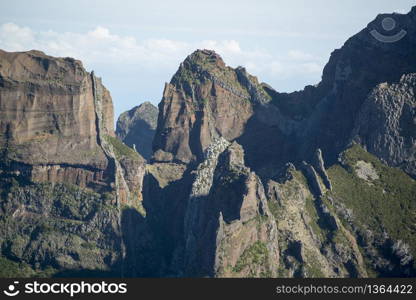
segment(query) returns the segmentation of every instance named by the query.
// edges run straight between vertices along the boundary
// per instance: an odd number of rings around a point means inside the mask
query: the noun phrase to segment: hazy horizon
[[[302,89],[305,85],[319,83],[324,66],[333,50],[340,47],[348,38],[362,29],[380,13],[407,13],[415,2],[410,0],[392,1],[341,2],[317,1],[313,3],[303,0],[298,0],[288,3],[273,1],[262,1],[261,5],[253,6],[247,1],[231,1],[224,3],[213,1],[209,3],[197,1],[155,1],[151,3],[139,1],[38,1],[34,7],[33,1],[17,0],[3,7],[0,13],[0,49],[8,51],[24,51],[35,49],[54,56],[70,56],[81,60],[88,71],[94,70],[111,92],[115,108],[115,119],[121,113],[145,101],[157,104],[161,100],[164,83],[169,81],[185,57],[198,48],[213,49],[222,56],[227,65],[234,67],[241,65],[260,80],[269,84],[279,91],[286,92]]]

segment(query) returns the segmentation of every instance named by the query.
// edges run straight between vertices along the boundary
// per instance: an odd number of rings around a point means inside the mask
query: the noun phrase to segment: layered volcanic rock
[[[357,118],[368,95],[377,85],[385,82],[398,83],[402,75],[414,72],[416,58],[414,50],[416,43],[415,36],[416,8],[408,14],[380,15],[363,30],[352,37],[339,49],[334,51],[323,72],[322,81],[316,86],[308,86],[302,91],[291,93],[279,93],[266,84],[261,84],[241,67],[234,69],[227,66],[215,52],[204,50],[199,50],[190,55],[181,65],[169,84],[165,86],[164,95],[159,106],[158,126],[153,145],[155,161],[175,161],[187,163],[194,160],[199,161],[203,158],[203,152],[213,139],[221,136],[230,141],[236,140],[245,148],[247,164],[263,178],[273,176],[273,171],[283,167],[289,161],[300,163],[303,159],[311,160],[316,150],[321,148],[326,160],[331,165],[350,142]],[[395,43],[383,43],[373,37],[371,31],[375,29],[380,30],[381,21],[388,16],[395,18],[397,27],[408,32],[403,38]]]
[[[322,80],[317,86],[307,86],[302,92],[280,93],[247,73],[242,67],[232,69],[213,51],[199,50],[188,56],[165,89],[159,108],[158,124],[153,144],[154,156],[153,172],[158,170],[154,193],[165,213],[160,212],[158,218],[166,223],[159,230],[169,241],[170,255],[165,256],[170,276],[261,276],[265,271],[269,276],[334,277],[355,277],[397,275],[407,276],[414,273],[414,242],[411,236],[413,226],[401,227],[401,223],[411,224],[414,220],[408,212],[416,205],[412,195],[416,186],[415,181],[401,171],[388,167],[395,166],[412,175],[414,171],[414,87],[415,54],[416,7],[407,15],[380,15],[363,30],[348,40],[341,49],[335,50],[324,70]],[[262,208],[263,198],[267,198],[268,210],[278,224],[277,241],[274,234],[269,233],[268,240],[253,231],[245,217],[244,203],[256,203]],[[374,38],[370,32],[375,29],[382,31],[381,22],[386,17],[394,18],[398,27],[408,33],[395,43],[385,43]],[[257,268],[250,262],[249,253],[255,253],[261,258],[271,244],[278,248],[279,263]],[[395,198],[406,210],[386,211],[386,203],[394,203]],[[360,196],[354,192],[357,186],[362,193],[366,212],[361,212],[358,205]],[[257,190],[255,200],[246,202],[247,190]],[[352,141],[357,141],[377,158],[360,148],[350,148]],[[183,193],[190,192],[190,197],[174,196],[179,189]],[[253,215],[263,217],[261,210],[249,209]],[[266,223],[272,226],[273,218],[266,213]],[[250,232],[250,243],[246,238],[241,232]],[[363,214],[369,215],[368,224],[361,218]],[[246,160],[237,159],[243,151]],[[261,192],[267,182],[267,195]],[[252,189],[247,182],[257,182]],[[402,240],[396,232],[401,228]],[[186,170],[179,172],[181,163]],[[398,183],[393,174],[404,182]],[[167,199],[175,199],[166,206]],[[344,156],[350,157],[349,161],[343,161]],[[391,180],[398,188],[392,189]]]
[[[80,61],[69,58],[54,58],[37,51],[10,53],[0,50],[0,111],[1,115],[0,126],[0,149],[4,153],[3,160],[8,160],[12,172],[20,173],[34,181],[65,182],[76,184],[82,186],[97,186],[107,184],[112,180],[110,172],[106,171],[109,167],[107,158],[97,139],[98,130],[96,120],[96,107],[94,99],[93,75],[86,72]],[[101,134],[113,136],[113,112],[112,101],[108,91],[102,87],[102,113],[103,125]],[[97,80],[97,84],[101,86],[101,82]]]
[[[137,150],[145,159],[149,160],[152,155],[152,144],[157,124],[158,113],[158,109],[149,102],[145,102],[120,115],[117,121],[116,132],[117,137],[127,145]]]
[[[416,276],[415,208],[416,202],[415,159],[415,135],[416,7],[408,14],[381,15],[332,54],[319,84],[294,93],[280,93],[252,76],[242,67],[230,68],[214,51],[198,50],[187,57],[162,93],[152,151],[147,147],[145,156],[151,158],[147,164],[137,151],[127,146],[114,136],[111,97],[95,75],[84,70],[80,62],[69,58],[54,58],[37,51],[17,53],[0,52],[0,225],[1,264],[9,266],[19,263],[33,275],[71,274],[75,271],[98,271],[100,275],[151,276],[256,277],[338,277]],[[141,147],[149,144],[156,109],[145,104],[122,115],[118,125],[118,137],[142,151]],[[398,41],[388,44],[373,37],[372,30],[383,32],[380,24],[384,17],[395,18],[397,30],[403,29],[407,33]]]
[[[144,160],[139,154],[114,138],[112,99],[109,93],[94,74],[85,71],[80,61],[69,58],[55,58],[38,51],[20,52],[15,53],[0,51],[0,203],[0,242],[2,250],[2,261],[9,265],[16,261],[27,267],[28,273],[21,276],[62,274],[71,275],[84,275],[94,271],[98,274],[122,274],[126,254],[129,250],[123,238],[127,235],[122,221],[127,224],[132,216],[125,216],[122,207],[130,207],[142,211],[141,194],[144,171]]]
[[[390,165],[402,168],[414,177],[416,176],[416,95],[416,73],[403,75],[398,83],[393,84],[383,83],[374,88],[364,103],[356,122],[353,134],[354,140],[360,143],[366,147],[368,151],[376,155]]]
[[[253,113],[253,101],[263,101],[267,96],[255,77],[250,76],[241,70],[236,70],[226,66],[220,56],[213,51],[205,50],[198,50],[187,57],[169,83],[165,87],[162,100],[159,106],[159,114],[157,130],[153,144],[154,156],[155,161],[179,161],[185,163],[202,160],[204,151],[214,139],[221,136],[229,140],[237,139],[243,132],[246,123]]]
[[[207,148],[205,160],[199,165],[188,203],[185,219],[184,273],[194,276],[239,277],[276,277],[279,258],[277,229],[274,217],[269,211],[263,187],[259,178],[244,165],[244,153],[242,147],[235,142],[230,145],[225,139],[221,138],[216,140]]]
[[[376,86],[382,83],[399,83],[403,74],[414,73],[416,69],[416,54],[414,50],[416,46],[416,6],[407,14],[381,14],[364,29],[346,41],[344,45],[332,53],[329,61],[324,69],[322,79],[318,86],[306,89],[298,95],[289,93],[288,98],[296,96],[304,100],[299,104],[311,103],[315,108],[306,116],[300,130],[297,134],[299,141],[304,141],[300,147],[299,156],[303,158],[320,147],[330,164],[335,162],[338,155],[349,144],[356,120],[368,96]],[[405,36],[393,43],[386,43],[376,39],[372,34],[373,29],[386,35],[392,35],[402,30],[406,32]],[[393,32],[386,32],[382,27],[382,20],[388,17],[393,18],[396,25]]]

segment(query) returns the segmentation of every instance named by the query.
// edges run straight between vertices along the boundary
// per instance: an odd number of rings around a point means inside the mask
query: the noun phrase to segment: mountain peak
[[[184,60],[186,61],[203,64],[216,64],[220,66],[225,66],[225,64],[223,60],[220,55],[215,52],[214,50],[202,49],[198,49],[186,58],[188,59]]]
[[[138,106],[137,107],[139,111],[145,111],[150,109],[151,110],[157,110],[157,108],[149,101],[145,101]]]
[[[196,76],[205,72],[212,74],[218,73],[219,70],[224,70],[227,68],[223,60],[219,54],[212,50],[202,49],[204,50],[198,49],[191,54],[181,63],[179,68],[176,74],[172,79],[171,83],[177,82],[178,80],[183,79],[189,81]]]
[[[128,111],[125,112],[120,115],[117,121],[116,136],[127,145],[135,149],[146,159],[150,158],[152,150],[152,142],[157,123],[158,113],[158,108],[154,106],[150,101],[146,101]]]
[[[259,83],[256,77],[249,74],[243,67],[233,68],[226,65],[221,57],[213,50],[196,50],[185,59],[173,77],[170,83],[166,85],[161,104],[159,105],[160,111],[157,130],[153,144],[154,156],[154,161],[166,161],[166,156],[172,160],[187,163],[201,160],[205,150],[216,137],[221,136],[228,140],[233,140],[242,135],[246,122],[252,115],[254,106],[260,103],[265,103],[269,101],[270,97]]]

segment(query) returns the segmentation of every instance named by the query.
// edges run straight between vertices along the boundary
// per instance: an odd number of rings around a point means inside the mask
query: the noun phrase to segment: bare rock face
[[[94,270],[96,275],[122,275],[129,245],[135,247],[141,243],[126,243],[125,237],[133,234],[124,227],[138,214],[143,213],[141,193],[145,167],[145,161],[138,153],[115,138],[113,130],[113,108],[110,94],[94,74],[85,71],[80,61],[69,58],[55,58],[36,51],[11,53],[0,50],[0,205],[0,243],[3,250],[2,259],[17,261],[28,267],[32,275],[86,275]],[[123,208],[135,209],[135,213],[127,213]]]
[[[363,30],[348,40],[341,48],[334,51],[324,70],[322,80],[317,86],[308,86],[302,91],[291,93],[280,93],[266,84],[261,84],[241,67],[234,69],[228,67],[214,51],[198,50],[186,59],[165,89],[159,108],[158,124],[153,144],[153,164],[147,168],[158,176],[149,176],[149,181],[154,185],[147,194],[150,216],[166,242],[162,241],[163,247],[170,250],[164,256],[169,276],[238,276],[341,277],[356,277],[375,276],[374,269],[366,267],[369,262],[385,266],[375,269],[382,274],[388,274],[390,266],[398,274],[411,274],[406,246],[400,257],[407,261],[406,268],[398,268],[391,257],[375,258],[385,245],[377,242],[367,250],[362,251],[362,234],[355,228],[354,221],[346,226],[345,221],[351,209],[338,205],[345,202],[347,207],[366,194],[356,195],[356,190],[344,184],[350,177],[341,171],[337,159],[354,137],[371,152],[389,164],[411,173],[414,156],[414,111],[413,79],[401,75],[415,73],[415,57],[416,7],[407,15],[380,15]],[[381,21],[386,17],[392,17],[408,34],[396,43],[382,43],[370,35],[373,29],[382,30]],[[389,189],[377,191],[390,200]],[[261,264],[254,264],[252,259],[254,254],[261,258]],[[387,81],[387,91],[381,92],[379,85]],[[410,190],[414,189],[414,182],[405,180]],[[266,196],[261,183],[268,183]],[[403,202],[414,203],[405,195]],[[274,234],[274,220],[279,224]],[[180,164],[186,170],[178,172]],[[376,201],[369,194],[368,201]],[[271,256],[274,262],[266,263]],[[372,180],[384,180],[381,176]]]
[[[302,168],[308,181],[311,191],[316,197],[318,197],[322,196],[325,192],[325,188],[323,184],[321,182],[320,178],[318,174],[313,166],[305,162],[302,162]]]
[[[145,156],[153,155],[148,165],[139,153],[114,137],[111,98],[98,77],[85,71],[80,62],[69,58],[54,58],[37,51],[18,53],[0,52],[0,242],[3,258],[28,264],[33,275],[42,275],[51,267],[54,274],[67,270],[100,270],[102,276],[117,270],[116,275],[137,276],[270,277],[336,277],[415,276],[415,246],[414,240],[415,180],[401,170],[415,176],[415,156],[416,6],[409,14],[380,15],[363,30],[348,40],[342,48],[333,52],[319,84],[294,93],[280,93],[249,74],[241,67],[232,70],[214,51],[198,50],[186,58],[164,91],[157,118],[157,126],[152,148]],[[147,104],[121,115],[118,126],[118,136],[141,151],[140,142],[151,140],[141,133],[141,120],[153,127],[155,109]],[[373,38],[371,30],[381,30],[381,20],[391,16],[407,34],[397,43],[385,43]]]
[[[383,83],[398,84],[403,74],[415,73],[416,54],[413,50],[416,46],[416,8],[407,14],[381,14],[364,29],[346,41],[342,47],[334,51],[324,69],[321,82],[315,86],[307,86],[301,91],[290,93],[281,93],[262,83],[263,90],[270,96],[271,101],[255,101],[261,105],[256,105],[253,110],[253,115],[246,124],[244,131],[237,141],[245,148],[247,165],[264,179],[273,176],[273,171],[282,167],[288,162],[299,164],[304,160],[312,162],[316,149],[322,149],[325,161],[329,164],[335,163],[339,154],[351,143],[351,137],[357,122],[357,118],[364,106],[367,98],[374,88]],[[387,17],[393,18],[396,22],[396,30],[404,30],[408,33],[401,39],[394,43],[384,43],[373,37],[371,33],[374,29],[383,33],[382,20]],[[393,165],[400,164],[396,161]],[[403,168],[407,170],[404,163]]]
[[[321,149],[317,149],[312,163],[315,169],[319,174],[321,177],[324,184],[326,188],[330,190],[332,187],[330,180],[326,171],[324,162]]]
[[[329,61],[324,69],[322,79],[318,86],[306,89],[298,96],[303,99],[301,106],[308,102],[314,105],[311,111],[306,117],[298,136],[304,140],[299,156],[305,157],[308,153],[312,154],[315,149],[320,148],[329,163],[335,162],[338,155],[348,145],[359,114],[365,104],[367,98],[374,88],[380,84],[387,82],[391,84],[400,82],[402,75],[416,72],[416,54],[413,50],[416,46],[416,7],[407,14],[381,14],[364,29],[346,41],[344,45],[332,53]],[[393,43],[387,43],[376,39],[372,34],[373,29],[385,35],[392,35],[402,30],[406,31],[406,36]],[[388,17],[393,18],[396,23],[395,31],[392,33],[384,31],[382,27],[382,20]]]
[[[244,165],[244,153],[242,147],[235,142],[231,145],[224,139],[215,140],[208,148],[206,160],[199,165],[193,185],[185,216],[184,236],[185,240],[184,253],[184,273],[188,275],[199,276],[232,277],[276,277],[279,258],[277,239],[277,230],[274,218],[269,211],[262,183],[259,178]]]
[[[117,120],[116,133],[117,137],[127,145],[133,148],[134,147],[145,159],[149,160],[152,155],[152,144],[157,124],[158,112],[158,108],[153,105],[149,102],[145,102],[121,114]]]
[[[273,176],[275,171],[289,162],[299,164],[304,160],[313,161],[316,149],[322,149],[323,157],[328,164],[335,163],[339,154],[349,145],[359,115],[370,92],[378,85],[385,82],[398,83],[402,75],[416,72],[415,65],[409,62],[416,61],[415,51],[416,11],[414,7],[409,14],[380,15],[364,29],[346,41],[342,47],[333,52],[323,72],[322,80],[317,86],[307,86],[304,90],[291,93],[279,93],[266,84],[261,84],[241,67],[234,69],[227,67],[219,56],[211,51],[199,50],[189,56],[182,64],[170,83],[166,85],[163,98],[160,105],[158,126],[153,145],[155,161],[175,161],[185,163],[202,160],[204,151],[213,139],[221,136],[230,141],[236,141],[244,147],[246,154],[246,162],[264,181]],[[384,43],[374,38],[371,33],[374,29],[382,32],[381,22],[385,17],[392,17],[396,22],[396,27],[404,30],[408,33],[400,40],[394,43]]]
[[[69,58],[54,58],[37,51],[10,53],[1,50],[0,55],[1,74],[0,109],[2,116],[0,124],[0,148],[3,154],[3,173],[22,176],[33,182],[67,183],[90,188],[96,191],[108,191],[112,189],[111,185],[116,179],[118,160],[125,160],[130,156],[136,161],[144,173],[143,159],[114,138],[112,99],[108,91],[101,83],[101,79],[85,71],[80,61]],[[139,175],[135,184],[140,186],[143,175]],[[124,172],[129,175],[132,171],[126,168]]]
[[[2,115],[0,123],[0,147],[6,159],[13,162],[10,167],[13,172],[23,173],[33,181],[67,182],[84,186],[97,186],[111,182],[110,174],[106,171],[109,166],[107,159],[97,140],[96,106],[94,100],[94,90],[93,75],[86,72],[82,66],[81,62],[70,58],[54,58],[37,51],[14,53],[0,51],[0,110]],[[113,112],[112,101],[109,93],[97,79],[96,83],[102,90],[101,112],[103,125],[101,134],[113,136]]]
[[[399,167],[414,177],[416,176],[416,98],[415,94],[416,90],[416,74],[412,73],[403,75],[398,83],[393,84],[383,83],[374,88],[367,98],[358,116],[353,134],[354,140],[366,147],[366,149],[392,166]]]
[[[267,95],[254,76],[249,75],[242,69],[234,69],[227,67],[219,55],[212,51],[204,50],[197,50],[184,61],[170,82],[165,87],[162,100],[159,106],[159,114],[157,130],[153,145],[155,161],[164,161],[171,160],[186,163],[193,161],[201,161],[205,150],[215,138],[222,137],[230,141],[235,139],[241,135],[247,121],[253,113],[253,103],[267,99]]]

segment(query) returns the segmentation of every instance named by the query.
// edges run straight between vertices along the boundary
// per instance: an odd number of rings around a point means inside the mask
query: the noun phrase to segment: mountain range
[[[214,277],[415,277],[416,271],[416,12],[415,6],[408,14],[382,14],[333,52],[323,71],[321,83],[290,93],[281,93],[251,74],[243,67],[230,68],[216,52],[204,49],[193,52],[180,65],[170,82],[166,84],[158,108],[147,101],[120,115],[114,128],[113,104],[110,93],[94,73],[86,71],[77,59],[51,57],[39,51],[15,52],[0,51],[0,277],[39,276]],[[382,24],[385,19],[394,19],[398,28],[405,32],[398,41],[380,40],[380,35],[393,34]]]

